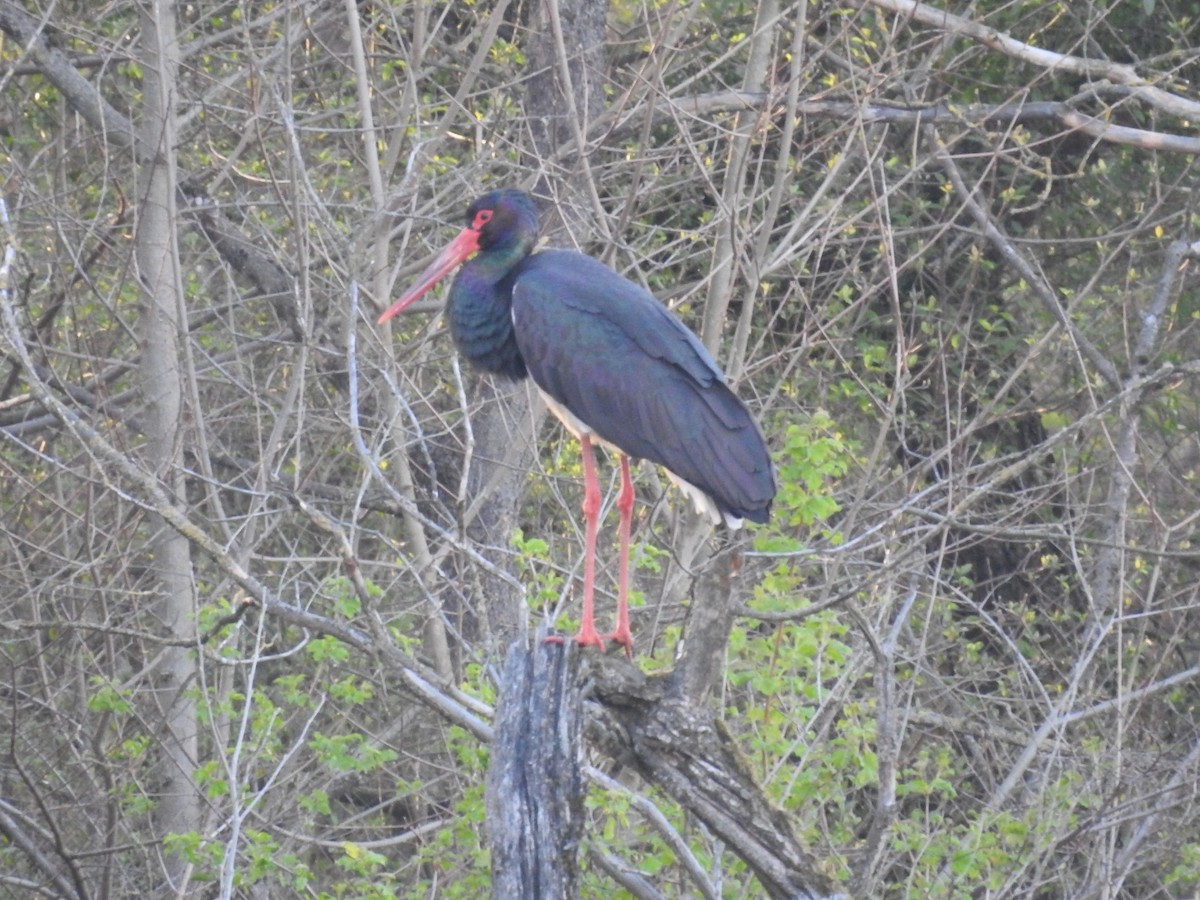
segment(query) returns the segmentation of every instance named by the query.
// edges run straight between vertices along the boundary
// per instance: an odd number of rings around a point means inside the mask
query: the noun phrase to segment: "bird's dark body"
[[[472,222],[480,209],[493,214],[480,231],[480,252],[462,266],[449,295],[448,318],[457,347],[478,367],[516,380],[528,374],[543,392],[599,438],[630,456],[655,462],[711,498],[719,513],[765,523],[775,491],[773,468],[760,430],[698,338],[648,292],[592,258],[572,251],[551,250],[530,254],[537,232],[536,214],[527,196],[517,191],[498,191],[478,199],[467,213]]]

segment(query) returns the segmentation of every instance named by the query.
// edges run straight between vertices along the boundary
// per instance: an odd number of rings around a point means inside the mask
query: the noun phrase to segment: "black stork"
[[[773,467],[759,427],[699,339],[647,291],[592,258],[577,252],[555,249],[532,253],[540,229],[535,207],[525,192],[504,188],[479,197],[467,208],[465,227],[400,299],[379,317],[380,324],[399,313],[465,261],[450,290],[447,309],[451,333],[458,348],[477,368],[513,379],[532,378],[549,407],[581,442],[584,471],[585,556],[581,625],[575,642],[604,648],[606,639],[622,645],[630,656],[632,644],[628,610],[630,534],[634,495],[629,469],[630,456],[657,463],[714,523],[739,528],[744,520],[766,523],[776,490]],[[592,447],[594,439],[619,451],[621,471],[617,624],[613,633],[603,636],[596,632],[593,615],[595,555],[601,497]]]

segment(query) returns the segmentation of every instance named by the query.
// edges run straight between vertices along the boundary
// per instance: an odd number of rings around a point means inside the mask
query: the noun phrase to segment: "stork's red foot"
[[[606,648],[606,642],[593,628],[587,631],[582,629],[574,636],[573,641],[580,646],[594,646],[598,648],[603,652]]]
[[[607,646],[606,640],[593,627],[589,629],[583,627],[571,640],[575,643],[581,646],[595,646],[603,652]],[[548,636],[544,639],[545,643],[563,644],[565,640],[564,636],[558,635]]]
[[[611,642],[622,646],[625,651],[626,658],[631,661],[633,657],[633,640],[632,635],[627,625],[623,629],[619,628],[610,634],[603,635],[601,639],[606,642]]]

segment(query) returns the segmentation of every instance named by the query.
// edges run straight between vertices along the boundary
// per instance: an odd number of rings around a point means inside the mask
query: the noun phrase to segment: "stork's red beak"
[[[427,292],[439,281],[479,249],[480,231],[470,227],[465,229],[453,240],[421,275],[413,286],[378,318],[378,324],[382,324],[400,312]]]

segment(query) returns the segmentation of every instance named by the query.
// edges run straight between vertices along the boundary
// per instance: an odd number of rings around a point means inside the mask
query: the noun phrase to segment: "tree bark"
[[[740,565],[737,543],[731,543],[706,559],[697,559],[704,548],[698,546],[691,566],[701,570],[694,578],[689,605],[670,683],[672,694],[696,704],[706,703],[725,670],[724,659],[734,617],[732,599],[732,581]],[[712,530],[707,522],[697,522],[692,518],[688,523],[690,539],[692,529]],[[687,545],[695,547],[698,542],[693,541]],[[743,540],[735,537],[734,542]]]
[[[730,733],[708,707],[678,693],[671,675],[649,677],[621,658],[579,652],[574,644],[546,644],[540,633],[532,648],[519,641],[511,645],[503,673],[487,786],[488,833],[492,856],[493,897],[573,898],[578,894],[578,849],[583,836],[582,738],[663,790],[700,821],[754,872],[769,897],[812,900],[837,896],[810,856],[797,842],[786,813],[772,805],[752,776]]]
[[[499,566],[510,565],[509,546],[518,523],[517,512],[527,475],[535,466],[537,459],[536,433],[545,417],[544,411],[531,401],[534,391],[525,383],[513,385],[488,379],[473,378],[475,397],[483,403],[471,422],[475,445],[467,478],[466,498],[472,502],[463,512],[466,534]],[[472,569],[471,582],[474,586],[473,604],[489,654],[498,657],[501,649],[528,632],[528,610],[521,594],[509,581],[464,559],[464,564]]]
[[[182,504],[186,492],[180,462],[184,442],[183,391],[180,342],[186,330],[177,238],[174,94],[179,51],[175,30],[175,9],[172,0],[156,0],[142,9],[145,82],[143,136],[146,145],[157,150],[138,167],[140,205],[138,217],[136,257],[141,287],[141,341],[140,388],[145,405],[146,451],[149,465],[176,504]],[[149,568],[154,579],[158,620],[173,642],[163,647],[154,676],[156,702],[163,729],[163,754],[158,762],[161,797],[156,809],[158,835],[192,833],[200,828],[200,808],[194,776],[198,756],[197,705],[190,692],[195,686],[194,651],[186,644],[195,640],[195,600],[189,541],[158,515],[150,514]],[[188,867],[185,858],[170,855],[166,863],[168,879],[178,889]]]
[[[545,900],[567,900],[578,896],[578,847],[582,833],[583,812],[582,755],[582,688],[579,665],[580,656],[573,643],[547,644],[540,633],[532,650],[521,640],[510,646],[504,670],[486,791],[489,841],[492,857],[492,897],[501,900],[518,897]]]
[[[560,202],[545,210],[543,226],[548,231],[558,226],[557,218],[571,230],[581,222],[572,212],[591,207],[574,194],[583,180],[576,178],[587,165],[586,148],[581,140],[590,122],[599,117],[604,107],[603,79],[606,68],[605,38],[609,3],[590,0],[541,0],[531,29],[541,31],[528,49],[532,72],[524,103],[536,156],[531,162],[539,176],[533,192],[540,197],[559,197],[562,190],[572,202]],[[557,163],[563,168],[549,168]]]
[[[671,675],[650,677],[616,657],[592,657],[586,674],[591,688],[585,734],[589,741],[613,758],[634,766],[642,776],[658,786],[698,819],[754,872],[769,897],[812,900],[838,896],[796,839],[786,813],[769,802],[754,779],[728,730],[707,706],[675,693]]]

